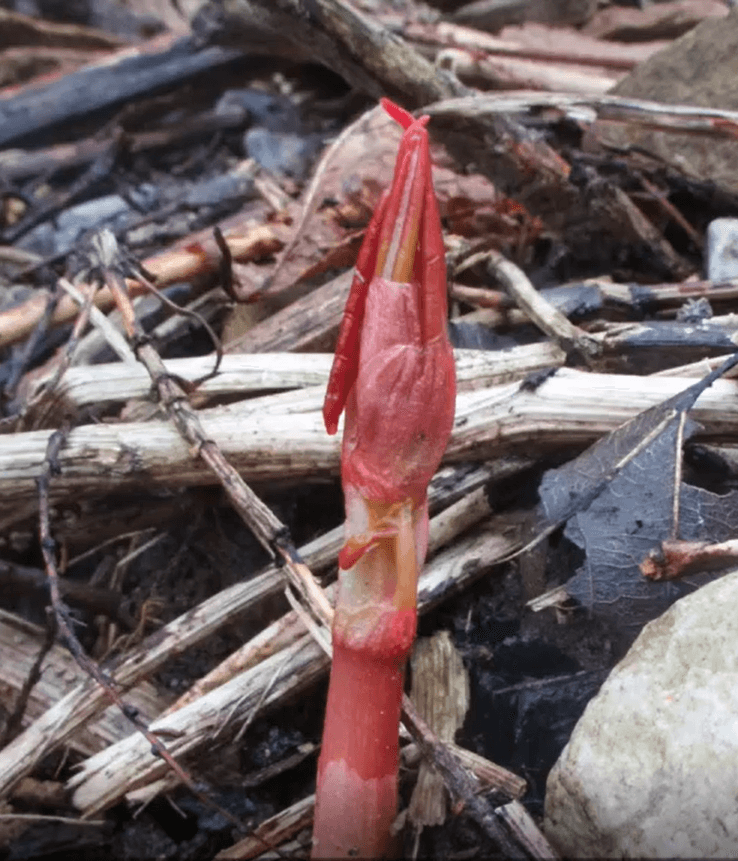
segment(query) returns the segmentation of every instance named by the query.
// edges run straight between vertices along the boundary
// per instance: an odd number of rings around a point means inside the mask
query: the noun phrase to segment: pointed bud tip
[[[381,105],[388,115],[406,130],[412,125],[417,122],[422,125],[426,125],[431,117],[424,115],[417,119],[409,112],[384,96],[380,101]]]

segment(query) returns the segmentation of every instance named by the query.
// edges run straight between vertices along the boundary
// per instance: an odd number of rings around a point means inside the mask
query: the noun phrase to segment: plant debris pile
[[[417,594],[423,649],[444,649],[461,719],[444,726],[440,708],[403,716],[400,786],[406,853],[423,857],[554,857],[540,828],[547,776],[585,707],[645,623],[734,564],[738,427],[736,387],[738,187],[731,167],[738,109],[717,85],[681,86],[708,43],[730,38],[738,13],[722,3],[486,3],[349,0],[145,3],[90,0],[73,3],[3,4],[0,19],[0,419],[0,843],[7,858],[226,859],[309,854],[315,774],[325,703],[333,587],[343,535],[338,438],[326,436],[320,412],[352,268],[373,209],[392,175],[400,130],[376,105],[382,95],[429,115],[433,176],[443,225],[458,386],[455,425],[441,468],[430,484],[430,551]],[[415,792],[428,760],[442,788]],[[735,80],[728,60],[709,74]],[[422,683],[420,665],[409,674],[407,691]]]

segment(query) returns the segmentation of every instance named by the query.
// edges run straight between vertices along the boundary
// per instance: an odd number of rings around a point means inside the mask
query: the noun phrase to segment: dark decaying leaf
[[[546,472],[540,486],[539,529],[548,532],[566,522],[565,536],[585,551],[585,564],[564,584],[567,593],[591,611],[610,618],[624,630],[635,633],[646,622],[661,613],[678,598],[719,574],[699,574],[677,583],[646,581],[639,569],[639,562],[673,532],[675,470],[680,424],[684,419],[683,440],[688,439],[699,426],[683,416],[712,382],[738,362],[736,354],[708,376],[667,401],[644,412],[594,444],[580,456],[560,468]],[[722,496],[681,483],[677,535],[682,539],[725,540],[738,521],[738,491]]]
[[[635,634],[648,621],[659,615],[679,598],[718,576],[719,572],[694,574],[679,581],[655,582],[642,576],[639,565],[646,555],[672,534],[673,523],[674,459],[677,441],[677,426],[672,422],[668,429],[627,465],[586,510],[575,515],[566,525],[565,536],[584,550],[586,557],[583,565],[566,583],[565,588],[569,595],[597,614],[610,617],[621,629]],[[679,494],[679,515],[678,532],[681,538],[721,541],[733,534],[738,517],[738,491],[721,497],[703,489],[681,483]]]

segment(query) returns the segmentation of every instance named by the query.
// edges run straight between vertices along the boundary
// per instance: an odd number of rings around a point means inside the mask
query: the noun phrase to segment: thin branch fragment
[[[321,646],[308,634],[292,638],[291,631],[280,652],[269,652],[267,657],[254,663],[230,681],[178,710],[159,717],[152,728],[166,730],[171,737],[170,748],[177,755],[193,752],[210,743],[213,729],[221,726],[224,713],[230,715],[232,728],[241,724],[261,699],[265,685],[272,683],[272,687],[262,706],[269,708],[293,698],[327,672],[329,661]],[[74,803],[88,815],[113,803],[130,790],[147,784],[165,774],[164,764],[151,759],[146,745],[138,738],[129,737],[86,760],[81,771],[70,781],[76,788]],[[428,608],[444,598],[449,589],[458,590],[519,547],[519,538],[514,535],[503,535],[501,529],[488,528],[462,540],[433,559],[422,574],[418,599],[421,609]],[[215,628],[205,624],[206,610],[200,607],[185,614],[189,623],[199,616],[198,642]],[[166,655],[175,647],[179,652],[185,645],[182,639],[173,644],[165,629],[157,635],[156,651],[168,646]],[[128,670],[140,671],[144,657],[134,655],[127,660]],[[273,567],[270,575],[277,586],[281,580]],[[151,647],[138,647],[148,659]],[[0,751],[0,787],[2,777],[3,753]],[[265,645],[264,637],[257,635],[260,644]],[[272,681],[278,668],[279,674],[276,681]],[[233,586],[228,594],[234,594],[237,590]],[[220,603],[229,601],[226,595]]]
[[[738,126],[738,111],[724,110],[715,108],[667,104],[661,102],[628,98],[610,94],[595,97],[576,94],[543,92],[531,92],[501,93],[485,93],[451,99],[424,107],[424,111],[434,116],[450,116],[482,117],[498,114],[525,113],[546,108],[556,110],[579,121],[592,121],[596,118],[640,123],[666,131],[671,130],[677,132],[691,131],[722,136],[735,137]]]
[[[4,386],[2,392],[4,399],[8,400],[14,398],[19,381],[29,365],[36,350],[46,337],[49,328],[60,297],[60,292],[58,288],[47,295],[45,308],[33,331],[24,346],[21,357],[14,362],[9,377]]]
[[[386,94],[398,96],[413,109],[434,100],[467,92],[453,77],[445,75],[401,38],[344,0],[313,0],[307,5],[298,0],[219,0],[218,15],[202,15],[194,23],[194,28],[210,39],[253,50],[262,49],[267,41],[271,51],[310,58],[331,68],[358,89],[376,98]]]
[[[511,838],[499,821],[495,811],[484,798],[476,794],[477,788],[473,780],[418,714],[408,697],[404,697],[402,707],[403,722],[427,758],[442,775],[453,802],[461,807],[501,849],[507,858],[522,859],[528,857]]]
[[[57,629],[53,615],[48,614],[47,623],[44,639],[19,691],[12,709],[6,720],[3,730],[0,734],[0,749],[16,736],[21,726],[31,692],[41,677],[41,666],[54,644]]]
[[[87,326],[93,306],[95,292],[94,288],[88,294],[80,310],[69,338],[63,355],[50,379],[44,381],[44,385],[36,390],[33,397],[27,399],[19,414],[15,430],[22,430],[24,425],[28,423],[28,414],[32,414],[34,427],[41,425],[53,408],[58,387],[65,373],[71,364],[80,338]],[[58,291],[65,288],[65,279],[59,279]],[[37,411],[36,416],[31,412]]]
[[[734,564],[738,556],[738,540],[730,540],[718,543],[712,543],[705,541],[689,541],[670,538],[663,541],[660,547],[649,554],[639,566],[644,576],[655,581],[672,580],[697,572],[725,568]]]
[[[125,339],[100,309],[94,305],[94,298],[97,293],[97,285],[92,285],[84,294],[69,281],[62,277],[59,281],[59,286],[83,309],[91,299],[93,306],[90,311],[90,318],[94,326],[101,332],[110,348],[114,351],[120,360],[133,368],[138,364],[135,355]]]
[[[528,812],[519,800],[515,799],[507,804],[500,807],[496,811],[515,836],[533,858],[543,861],[555,861],[560,857],[539,829]]]
[[[43,471],[37,481],[39,494],[39,524],[40,542],[48,579],[55,622],[61,636],[78,664],[97,684],[107,697],[146,740],[153,755],[163,760],[185,786],[204,804],[217,810],[237,827],[241,829],[241,822],[197,788],[188,773],[183,770],[157,735],[149,730],[136,708],[123,700],[112,681],[85,652],[74,632],[71,616],[61,597],[56,560],[56,545],[51,535],[50,522],[49,489],[52,475],[58,471],[58,454],[64,445],[68,431],[67,427],[50,434]]]
[[[590,335],[570,322],[567,318],[540,295],[520,268],[497,252],[491,249],[489,266],[491,274],[499,278],[512,295],[519,306],[541,330],[552,337],[566,353],[574,352],[586,359],[591,359],[601,353],[602,345]]]

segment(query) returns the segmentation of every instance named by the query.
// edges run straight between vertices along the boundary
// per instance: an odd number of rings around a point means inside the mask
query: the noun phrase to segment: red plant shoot
[[[346,410],[342,450],[342,475],[346,512],[346,542],[339,555],[340,580],[333,630],[333,658],[322,750],[318,768],[313,857],[383,857],[394,853],[391,827],[397,813],[398,733],[405,663],[415,637],[418,575],[426,554],[428,533],[427,486],[440,462],[451,431],[455,405],[455,371],[452,351],[446,333],[447,305],[444,250],[438,208],[432,182],[426,115],[417,119],[385,98],[381,105],[404,129],[391,188],[380,200],[366,234],[344,314],[323,409],[327,432],[336,433],[340,414]]]

